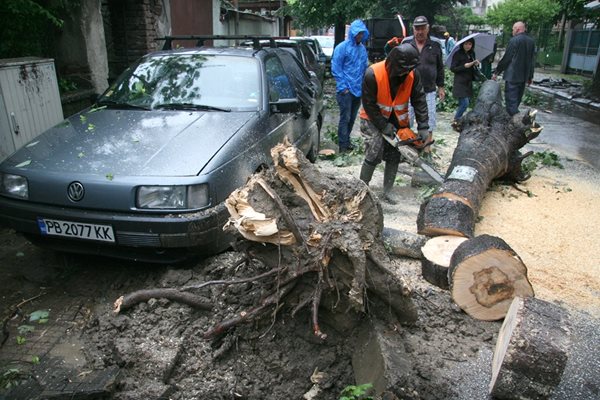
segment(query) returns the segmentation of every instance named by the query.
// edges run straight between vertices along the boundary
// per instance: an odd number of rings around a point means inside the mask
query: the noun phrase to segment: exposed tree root
[[[139,303],[148,301],[152,298],[163,298],[189,305],[195,308],[206,310],[210,310],[213,308],[213,304],[208,303],[194,295],[174,288],[157,288],[155,289],[148,289],[136,291],[125,296],[119,297],[114,303],[114,312],[118,313],[123,310],[125,310]]]

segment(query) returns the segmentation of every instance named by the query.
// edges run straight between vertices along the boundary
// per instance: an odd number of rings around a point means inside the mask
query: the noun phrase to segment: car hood
[[[199,174],[212,157],[251,119],[256,118],[257,112],[225,112],[117,110],[104,109],[92,112],[88,111],[76,114],[42,134],[4,162],[11,166],[55,172],[136,176],[191,176]]]

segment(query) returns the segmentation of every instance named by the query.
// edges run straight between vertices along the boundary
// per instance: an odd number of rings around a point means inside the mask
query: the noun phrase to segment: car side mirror
[[[273,113],[294,113],[298,112],[301,108],[300,101],[296,98],[292,98],[290,99],[280,99],[277,101],[270,102],[270,108]]]
[[[271,89],[270,91],[269,89],[269,101],[270,103],[274,103],[279,101],[279,93],[275,90]]]
[[[319,63],[325,64],[326,62],[326,55],[323,53],[322,52],[319,56]]]

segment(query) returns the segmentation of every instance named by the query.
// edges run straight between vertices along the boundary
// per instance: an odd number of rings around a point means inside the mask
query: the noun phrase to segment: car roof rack
[[[281,37],[249,35],[172,35],[154,39],[156,40],[165,40],[162,50],[172,50],[172,41],[183,40],[196,40],[196,47],[203,47],[206,40],[245,40],[247,41],[252,40],[254,49],[258,50],[262,48],[260,44],[260,40],[270,40],[270,47],[277,47],[275,40],[280,39],[289,39],[289,37],[279,36]]]

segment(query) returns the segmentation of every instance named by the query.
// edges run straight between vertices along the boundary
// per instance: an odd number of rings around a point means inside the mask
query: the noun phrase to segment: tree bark
[[[534,122],[535,112],[519,113],[510,118],[502,105],[500,86],[496,81],[488,80],[482,86],[475,107],[462,121],[460,137],[444,182],[433,196],[421,204],[417,222],[418,233],[429,236],[449,235],[473,237],[475,224],[483,197],[491,181],[499,178],[514,182],[522,182],[530,177],[521,170],[521,161],[531,153],[521,155],[519,149],[539,134],[542,128]]]
[[[560,381],[567,362],[570,343],[569,315],[566,310],[554,304],[530,297],[526,298],[516,297],[512,303],[500,330],[493,358],[492,375],[489,391],[494,398],[503,399],[548,399]]]
[[[387,250],[392,254],[399,256],[403,256],[417,259],[421,259],[423,255],[421,249],[427,240],[427,237],[409,232],[403,231],[387,227],[383,227],[383,240]]]
[[[460,244],[453,253],[448,270],[451,295],[454,302],[469,315],[476,319],[491,321],[504,318],[513,298],[533,296],[534,291],[527,277],[527,268],[517,254],[502,239],[487,235],[481,235]]]

